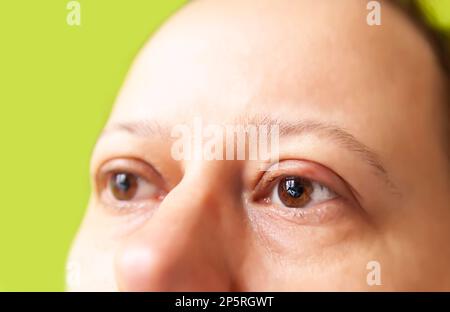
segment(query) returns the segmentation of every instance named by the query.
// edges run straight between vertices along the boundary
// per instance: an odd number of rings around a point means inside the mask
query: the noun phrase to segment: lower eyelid
[[[99,191],[99,195],[98,199],[101,205],[110,212],[117,214],[124,214],[133,213],[139,211],[148,211],[152,209],[157,206],[156,200],[151,199],[147,200],[143,199],[136,199],[128,201],[122,201],[115,198],[108,186],[108,181],[105,181]],[[139,177],[141,183],[150,183],[145,181],[145,179]],[[158,195],[158,201],[160,196]],[[157,194],[157,192],[154,193]]]
[[[318,204],[305,208],[290,208],[277,205],[263,205],[263,207],[257,204],[251,207],[254,211],[258,211],[263,214],[265,214],[272,218],[279,219],[300,225],[321,225],[338,220],[341,215],[345,214],[346,210],[350,209],[348,201],[339,196]]]
[[[105,189],[100,195],[99,202],[103,209],[107,210],[107,212],[112,214],[123,215],[154,210],[157,206],[157,204],[153,202],[147,201],[121,201],[110,198],[112,196],[107,194]]]

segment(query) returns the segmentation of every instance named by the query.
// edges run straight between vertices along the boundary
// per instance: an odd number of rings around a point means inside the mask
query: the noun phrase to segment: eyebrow
[[[310,134],[333,141],[339,146],[348,151],[358,156],[361,160],[372,168],[377,176],[381,177],[384,181],[394,192],[398,192],[396,186],[391,180],[387,171],[381,161],[379,155],[372,150],[360,141],[347,130],[339,126],[329,123],[305,119],[293,122],[270,117],[271,116],[256,115],[258,116],[240,116],[225,125],[232,123],[244,126],[252,125],[253,126],[267,126],[270,132],[270,126],[277,125],[279,130],[280,137],[297,136]],[[102,132],[101,137],[109,132],[122,131],[136,136],[149,137],[155,136],[168,139],[171,135],[171,127],[168,125],[163,125],[155,120],[137,120],[135,121],[118,122],[109,126]]]

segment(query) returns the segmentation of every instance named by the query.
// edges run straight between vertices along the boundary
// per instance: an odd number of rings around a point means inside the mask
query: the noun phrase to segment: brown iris
[[[138,179],[135,175],[127,173],[116,173],[111,176],[110,183],[110,188],[113,195],[117,200],[126,201],[131,200],[135,195],[137,191],[138,184],[137,183],[137,179]]]
[[[313,190],[312,183],[308,180],[297,177],[285,177],[280,180],[278,187],[278,195],[281,201],[284,205],[288,207],[299,208],[303,207],[311,200],[310,196]]]

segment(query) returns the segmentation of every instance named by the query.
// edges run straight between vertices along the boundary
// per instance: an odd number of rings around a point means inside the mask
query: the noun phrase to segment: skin
[[[174,291],[367,290],[450,290],[450,213],[449,200],[450,180],[442,117],[446,90],[445,79],[427,39],[405,15],[386,2],[382,2],[382,26],[366,25],[366,1],[201,0],[190,3],[165,24],[140,53],[129,74],[92,156],[92,193],[87,211],[69,257],[70,268],[76,265],[78,281],[68,285],[68,290]],[[292,133],[280,137],[280,161],[291,166],[279,172],[308,178],[320,182],[337,194],[336,198],[305,208],[301,217],[292,212],[302,208],[280,207],[269,201],[262,202],[253,197],[262,173],[251,160],[173,160],[171,147],[175,139],[169,135],[175,124],[191,124],[196,117],[209,124],[236,124],[238,120],[261,121],[261,116],[292,125],[315,122],[343,130],[365,147],[364,152],[352,145],[343,143],[337,132],[329,133],[322,128]],[[152,185],[160,191],[161,197],[143,197],[122,205],[114,200],[110,190],[102,180],[110,170],[132,172],[145,177],[144,189]],[[380,263],[381,285],[368,285],[366,276],[373,271],[369,261]],[[124,130],[123,123],[131,126]]]

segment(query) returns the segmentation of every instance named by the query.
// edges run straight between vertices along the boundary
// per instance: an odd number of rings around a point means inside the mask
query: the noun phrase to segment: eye
[[[145,162],[134,159],[115,159],[104,164],[99,171],[97,180],[98,182],[98,190],[99,198],[105,206],[122,210],[129,208],[142,208],[154,206],[160,202],[165,194],[165,183],[160,174],[151,166]]]
[[[288,176],[280,178],[273,190],[269,201],[275,204],[291,208],[304,208],[330,200],[337,196],[331,190],[319,183],[297,176]]]
[[[109,189],[111,193],[116,200],[123,201],[127,201],[136,200],[155,197],[157,194],[157,188],[153,185],[144,179],[140,177],[130,173],[122,172],[111,174],[109,182]]]
[[[278,216],[288,221],[292,221],[299,224],[323,224],[331,220],[335,220],[346,213],[351,213],[359,208],[359,203],[355,200],[351,189],[344,180],[330,169],[313,161],[301,160],[284,160],[273,164],[263,172],[262,176],[258,176],[248,201],[251,213],[262,213],[266,215]]]

